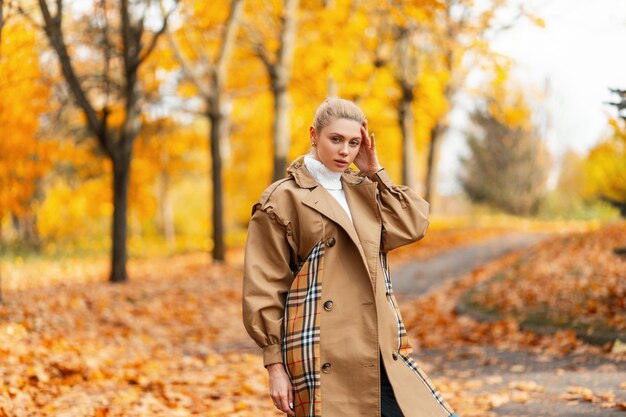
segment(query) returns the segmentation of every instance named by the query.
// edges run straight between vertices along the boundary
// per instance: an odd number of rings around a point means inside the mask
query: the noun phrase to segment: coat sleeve
[[[385,169],[381,169],[376,173],[368,176],[371,180],[376,182],[379,192],[379,206],[382,222],[381,251],[386,252],[421,239],[425,234],[429,224],[429,203],[418,195],[415,191],[404,185],[396,185],[388,175]]]
[[[263,351],[263,362],[265,367],[271,364],[283,362],[281,351],[282,332],[286,295],[293,280],[293,274],[290,267],[291,251],[290,242],[288,238],[288,227],[277,214],[273,212],[271,207],[263,210],[258,202],[254,207],[248,230],[244,254],[244,267],[242,301],[242,313],[244,326],[248,334]]]

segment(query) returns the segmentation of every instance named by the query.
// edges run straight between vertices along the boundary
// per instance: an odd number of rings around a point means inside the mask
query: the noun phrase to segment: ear
[[[316,138],[316,131],[314,126],[312,125],[311,125],[309,130],[310,132],[310,139],[313,140]]]

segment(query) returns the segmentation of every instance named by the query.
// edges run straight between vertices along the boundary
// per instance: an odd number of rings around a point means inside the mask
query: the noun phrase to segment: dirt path
[[[541,390],[528,392],[530,398],[524,403],[509,401],[502,405],[491,410],[496,416],[537,417],[581,417],[585,416],[624,417],[626,413],[615,408],[601,408],[600,404],[583,401],[569,402],[563,398],[570,387],[583,387],[590,390],[596,395],[601,393],[614,392],[616,402],[626,402],[626,392],[619,387],[626,379],[626,365],[622,362],[613,361],[600,357],[588,355],[570,355],[558,358],[530,352],[499,350],[489,346],[476,346],[471,348],[465,347],[452,347],[448,349],[422,349],[413,356],[428,364],[430,373],[434,377],[445,376],[459,382],[472,380],[493,381],[472,392],[476,397],[488,393],[494,394],[505,391],[510,391],[509,384],[534,382]]]
[[[549,234],[522,234],[516,233],[496,237],[477,243],[459,246],[449,250],[436,257],[423,261],[406,263],[396,270],[391,270],[394,289],[398,295],[403,297],[421,295],[436,288],[444,282],[458,277],[471,271],[480,265],[496,259],[512,251],[529,247],[547,237]]]
[[[624,412],[614,408],[601,408],[599,403],[585,402],[569,402],[563,398],[569,387],[586,387],[594,393],[614,393],[616,402],[626,402],[626,390],[620,388],[620,384],[626,382],[626,362],[590,355],[570,355],[558,358],[526,351],[500,350],[488,345],[464,347],[452,345],[445,349],[421,349],[414,353],[415,359],[427,364],[432,377],[443,376],[459,382],[473,380],[492,381],[481,385],[475,392],[477,396],[487,393],[496,394],[516,382],[533,381],[541,388],[532,392],[528,401],[522,402],[509,401],[491,410],[496,416],[518,416],[581,417],[586,416],[618,417],[626,416]],[[441,255],[426,261],[418,261],[405,264],[391,274],[399,303],[417,298],[436,290],[444,282],[457,279],[480,265],[504,255],[510,251],[527,248],[540,241],[545,235],[516,234],[494,238],[479,244],[455,248]]]

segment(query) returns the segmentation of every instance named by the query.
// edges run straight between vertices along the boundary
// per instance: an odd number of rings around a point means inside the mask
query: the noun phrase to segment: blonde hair
[[[352,101],[336,97],[327,97],[319,106],[316,111],[313,122],[313,125],[317,134],[319,135],[324,127],[328,125],[336,119],[341,118],[350,119],[356,121],[361,124],[365,121],[365,115],[361,109]]]

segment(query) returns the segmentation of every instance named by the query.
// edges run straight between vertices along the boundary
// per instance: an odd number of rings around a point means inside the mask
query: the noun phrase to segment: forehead
[[[334,120],[322,129],[322,132],[327,133],[331,132],[340,134],[347,137],[361,137],[360,130],[361,124],[355,120],[342,118],[339,118]]]

